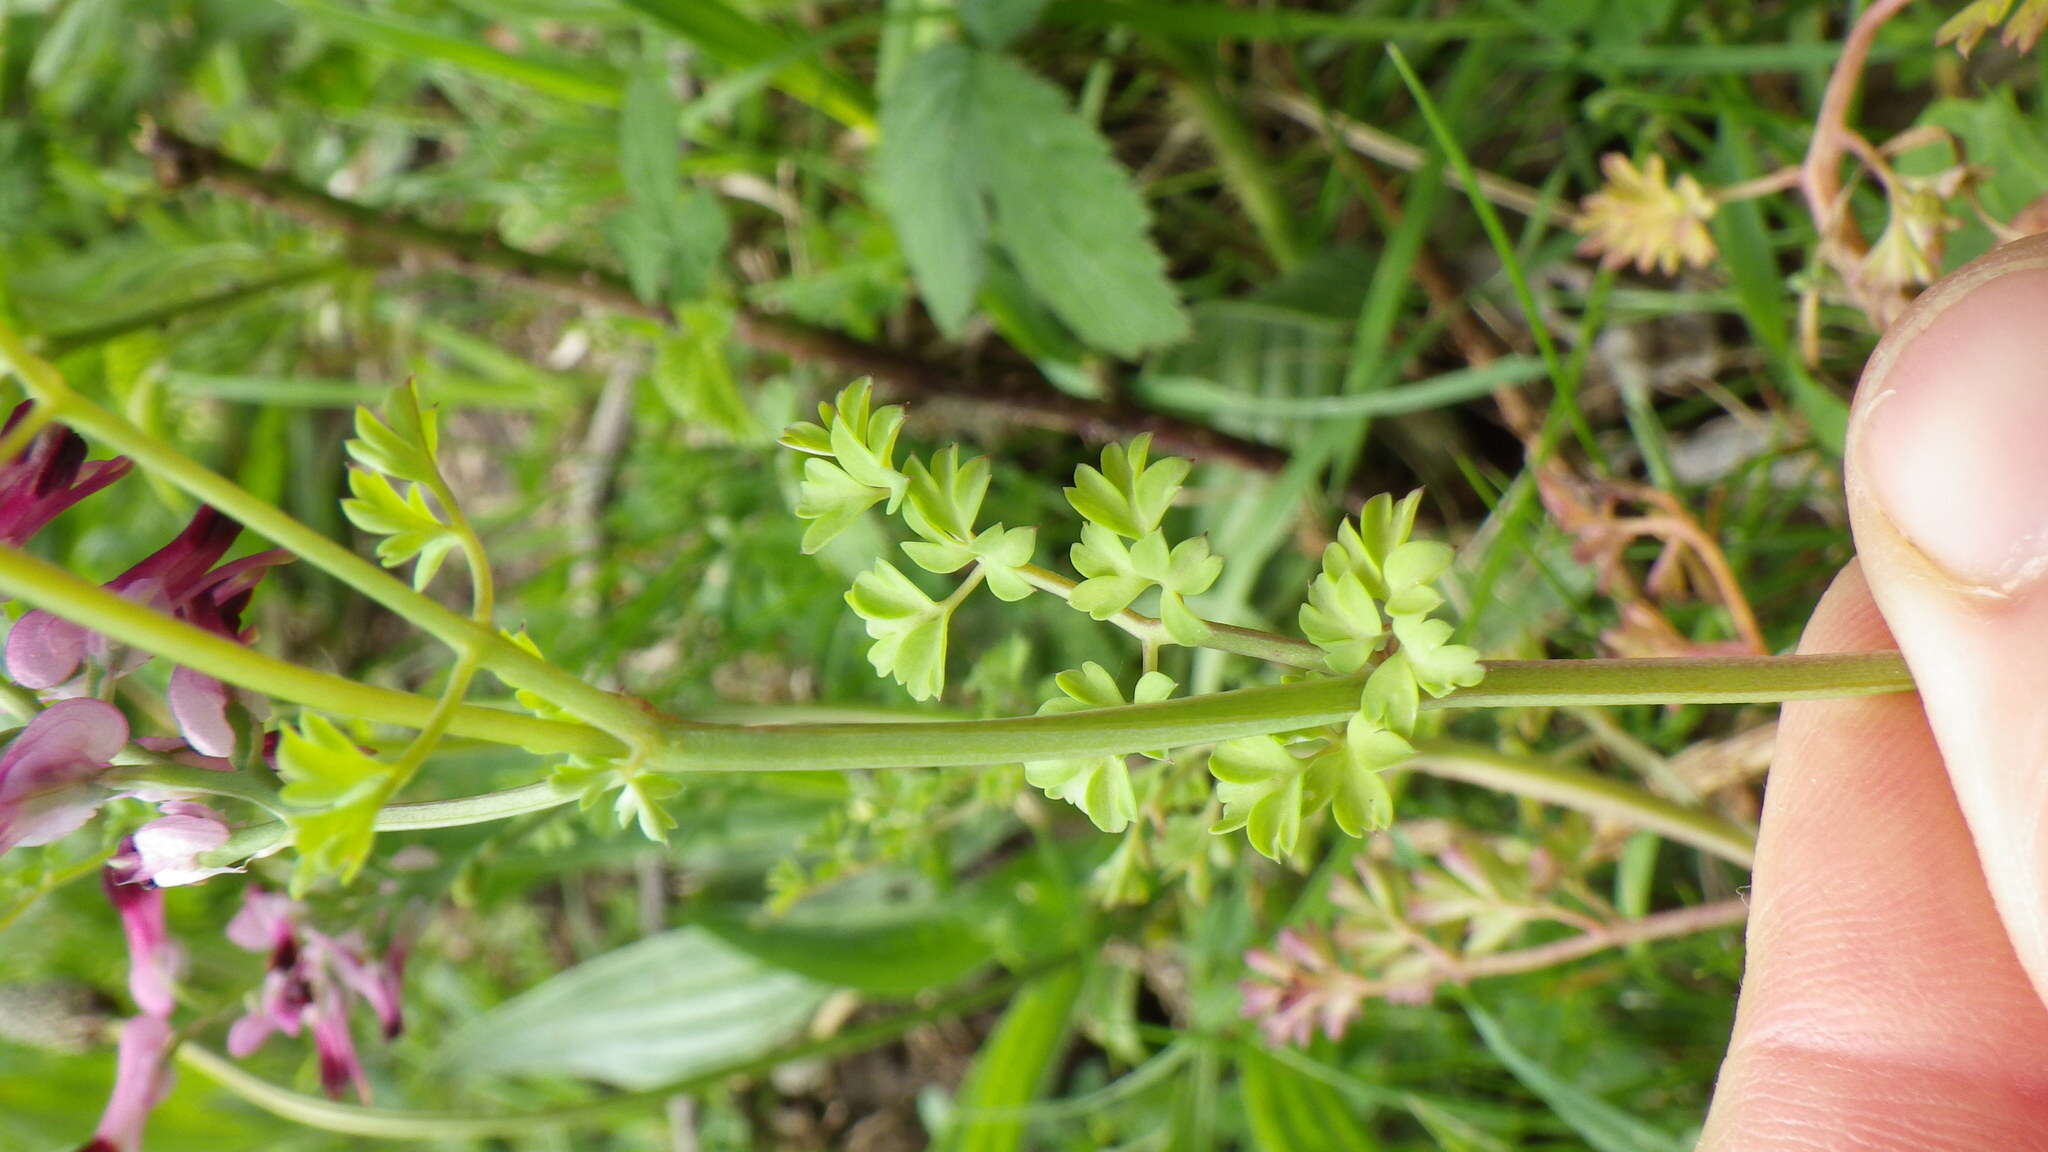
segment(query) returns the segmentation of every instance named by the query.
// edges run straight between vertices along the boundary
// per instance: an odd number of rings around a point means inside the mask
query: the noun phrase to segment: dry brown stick
[[[1742,923],[1748,914],[1747,902],[1738,898],[1651,914],[1638,919],[1620,921],[1548,943],[1518,950],[1438,962],[1437,970],[1429,975],[1434,982],[1463,985],[1479,979],[1534,971],[1574,961],[1600,952],[1636,943],[1670,939]],[[1373,997],[1401,991],[1415,981],[1379,981],[1363,981],[1363,996]]]
[[[949,366],[789,318],[740,308],[733,322],[734,338],[754,349],[826,366],[850,376],[868,376],[894,397],[932,402],[937,415],[969,424],[1004,422],[1065,433],[1096,443],[1150,433],[1161,451],[1268,472],[1278,471],[1287,461],[1286,451],[1122,401],[1096,401],[1062,394],[1029,368],[1017,367],[978,381]],[[641,300],[621,275],[597,267],[509,246],[494,235],[443,230],[398,214],[339,199],[282,175],[255,168],[156,124],[146,123],[136,141],[140,150],[156,162],[159,180],[168,188],[200,186],[264,206],[301,221],[340,232],[373,256],[398,265],[445,269],[520,284],[590,308],[632,314],[672,325],[676,318],[667,308]]]

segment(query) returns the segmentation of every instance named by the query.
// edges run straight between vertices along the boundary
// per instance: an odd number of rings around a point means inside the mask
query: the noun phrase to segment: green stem
[[[15,548],[0,546],[0,592],[85,626],[118,641],[250,690],[344,715],[418,728],[426,725],[438,703],[432,699],[358,683],[281,661],[115,594]],[[455,709],[448,726],[452,733],[495,742],[515,744],[532,751],[612,757],[625,750],[618,740],[598,729],[491,708],[465,705]]]
[[[1482,746],[1442,740],[1420,743],[1418,757],[1402,766],[1438,778],[1454,780],[1559,806],[1657,833],[1747,868],[1754,862],[1755,840],[1754,832],[1706,812],[1659,798],[1625,782],[1578,769],[1534,759],[1507,755]]]
[[[770,771],[962,766],[1113,754],[1137,748],[1189,745],[1325,726],[1343,721],[1356,711],[1363,680],[1357,676],[1300,681],[1155,703],[1038,716],[909,724],[833,724],[751,727],[705,725],[682,732],[651,756],[648,766],[665,771]],[[1492,662],[1481,685],[1422,703],[1424,707],[1520,707],[1606,704],[1759,703],[1865,695],[1911,690],[1911,678],[1897,653],[1877,653],[1749,658]]]
[[[19,336],[0,318],[0,360],[11,365],[33,397],[48,407],[50,415],[180,488],[336,578],[458,651],[478,651],[480,662],[513,686],[537,692],[633,745],[651,743],[658,729],[656,719],[630,701],[602,690],[520,649],[490,629],[433,601],[374,564],[173,449],[154,436],[71,390],[51,365],[29,354]]]
[[[1323,653],[1310,642],[1259,630],[1211,622],[1207,622],[1212,634],[1200,647],[1241,655],[1307,671],[1325,668]],[[1175,644],[1160,620],[1128,609],[1109,617],[1108,622],[1150,646]],[[1032,587],[1070,602],[1077,582],[1058,573],[1033,565],[1025,565],[1016,571]]]
[[[669,1084],[582,1103],[540,1110],[491,1114],[391,1110],[347,1104],[294,1092],[263,1079],[209,1049],[188,1042],[177,1049],[178,1060],[248,1102],[276,1116],[327,1131],[399,1140],[439,1141],[527,1135],[538,1127],[555,1127],[603,1120],[620,1113],[645,1112],[676,1096],[703,1091],[737,1077],[758,1076],[795,1060],[822,1060],[884,1044],[928,1023],[958,1017],[1000,1002],[1024,979],[1019,974],[949,997],[930,1006],[856,1026],[832,1036],[788,1046],[763,1055],[744,1059]]]

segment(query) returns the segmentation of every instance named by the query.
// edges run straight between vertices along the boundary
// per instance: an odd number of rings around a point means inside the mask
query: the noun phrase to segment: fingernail
[[[1908,543],[1957,582],[1999,592],[2011,592],[2048,572],[2048,245],[2025,245],[2030,251],[1993,256],[1976,284],[1964,272],[1953,286],[1938,287],[1900,322],[1895,347],[1874,357],[1852,432],[1851,457],[1877,506]]]

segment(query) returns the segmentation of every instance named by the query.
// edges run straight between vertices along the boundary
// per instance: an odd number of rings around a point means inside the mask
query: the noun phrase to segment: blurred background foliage
[[[1289,628],[1323,542],[1360,493],[1428,486],[1423,519],[1462,553],[1452,598],[1488,657],[1786,649],[1849,546],[1830,425],[1875,334],[1863,311],[1819,280],[1814,222],[1792,198],[1729,202],[1711,222],[1719,258],[1675,277],[1606,271],[1579,250],[1576,202],[1602,186],[1602,154],[1656,155],[1725,187],[1799,161],[1851,9],[1817,0],[1363,0],[1357,3],[957,0],[0,0],[0,301],[82,388],[337,538],[349,407],[410,376],[442,410],[451,478],[492,549],[505,607],[557,663],[681,714],[747,720],[909,713],[902,691],[873,675],[842,593],[882,535],[800,555],[794,464],[772,434],[859,373],[909,405],[918,444],[964,439],[995,459],[989,519],[1041,526],[1041,555],[1063,555],[1077,530],[1057,487],[1100,438],[1146,431],[1198,463],[1182,515],[1230,564],[1199,606],[1209,618]],[[1005,768],[688,782],[667,847],[558,811],[486,827],[385,838],[365,879],[314,902],[319,924],[411,940],[406,1036],[369,1052],[377,1107],[515,1120],[424,1129],[446,1149],[845,1148],[1682,1149],[1700,1120],[1733,1013],[1740,929],[1729,924],[1560,966],[1361,1005],[1341,1035],[1295,1044],[1245,1018],[1246,955],[1287,927],[1338,948],[1361,918],[1353,866],[1441,880],[1506,934],[1469,952],[1546,938],[1545,852],[1576,902],[1626,919],[1733,898],[1741,869],[1653,835],[1416,774],[1402,788],[1401,824],[1364,845],[1321,831],[1290,868],[1218,840],[1104,895],[1101,867],[1118,844]],[[121,995],[120,936],[90,874],[108,828],[0,864],[0,1149],[71,1147],[103,1101],[112,1063],[97,1026]],[[1740,826],[1753,823],[1772,727],[1765,708],[1468,714],[1452,727],[1471,746],[1578,767]],[[1886,133],[1932,122],[1965,142],[1992,218],[2009,219],[2048,188],[2040,58],[1986,45],[1966,62],[1933,42],[1952,5],[1919,3],[1882,29],[1861,115]],[[246,1067],[288,1098],[186,1072],[150,1132],[151,1149],[383,1147],[374,1114],[318,1104],[305,1046],[276,1042]],[[1058,671],[1095,659],[1128,678],[1136,652],[1044,596],[962,614],[949,709],[1029,713]],[[284,568],[257,598],[264,647],[313,666],[417,688],[443,657],[314,573]],[[181,493],[134,485],[65,516],[38,548],[101,580],[156,546],[192,510]],[[230,879],[169,896],[203,1030],[233,1015],[261,965],[219,938],[238,891]],[[1492,245],[1384,48],[1401,44],[1506,216],[1511,262]],[[535,778],[521,754],[451,746],[417,789],[454,795]],[[1204,691],[1257,677],[1232,657],[1172,652],[1167,670]],[[1867,183],[1847,203],[1877,232],[1886,199]],[[1965,218],[1952,257],[1988,247],[1993,232]],[[1503,861],[1504,883],[1458,881],[1472,859]]]

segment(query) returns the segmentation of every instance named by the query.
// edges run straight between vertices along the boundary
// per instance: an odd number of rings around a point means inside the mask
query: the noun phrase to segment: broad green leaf
[[[1002,48],[1034,25],[1048,0],[960,0],[959,13],[961,22],[980,44],[992,48]]]
[[[1259,1048],[1248,1045],[1241,1049],[1238,1061],[1244,1113],[1256,1152],[1368,1152],[1378,1146],[1359,1122],[1353,1106],[1331,1086],[1278,1061]]]
[[[955,1123],[932,1145],[943,1152],[1019,1152],[1024,1146],[1025,1122],[1019,1111],[1039,1096],[1062,1050],[1082,983],[1082,971],[1077,965],[1069,965],[1035,979],[1018,992],[977,1054],[956,1097]]]
[[[880,115],[882,138],[875,160],[878,197],[894,225],[921,294],[935,322],[948,334],[959,334],[970,314],[986,271],[990,221],[980,154],[977,80],[981,55],[958,44],[939,44],[912,59],[889,90]]]
[[[1035,295],[1090,345],[1124,358],[1185,338],[1190,324],[1150,233],[1150,215],[1128,172],[1116,161],[1104,136],[1070,108],[1065,93],[1007,57],[983,53],[976,93],[981,114],[975,138],[986,151],[983,170],[994,209],[992,227],[995,239]]]
[[[1663,1131],[1620,1110],[1574,1084],[1523,1052],[1492,1017],[1477,1007],[1468,1005],[1467,1012],[1485,1045],[1502,1064],[1596,1152],[1681,1152],[1687,1145]]]
[[[706,917],[700,924],[726,942],[767,964],[817,982],[879,996],[902,997],[954,984],[990,963],[994,956],[989,944],[966,918],[953,913],[922,908],[896,909],[811,909],[805,905],[786,918],[761,921],[734,913]]]
[[[752,443],[763,437],[760,425],[742,397],[727,356],[732,318],[731,310],[721,305],[699,302],[678,306],[681,331],[660,341],[653,374],[655,386],[672,412],[682,419],[736,443]]]
[[[629,1090],[659,1085],[775,1049],[802,1032],[828,992],[822,985],[764,963],[701,929],[686,928],[645,939],[571,968],[465,1024],[443,1045],[438,1062],[464,1078],[505,1075],[588,1078]]]
[[[998,52],[940,43],[913,59],[890,88],[882,113],[882,140],[877,159],[878,189],[933,317],[947,333],[958,334],[987,275],[987,244],[997,244],[1033,293],[1089,344],[1123,357],[1178,340],[1189,325],[1150,236],[1144,201],[1095,128],[1072,111],[1062,91]]]
[[[896,679],[918,700],[936,699],[944,688],[947,638],[952,606],[933,601],[887,561],[877,561],[874,568],[858,577],[846,596],[847,602],[865,622],[868,634],[874,639],[868,658],[878,673]]]
[[[724,0],[621,0],[726,66],[737,70],[766,65],[775,68],[775,85],[796,100],[812,106],[852,128],[868,131],[874,127],[873,96],[860,84],[808,52],[792,51],[800,46],[793,37],[738,10]]]

